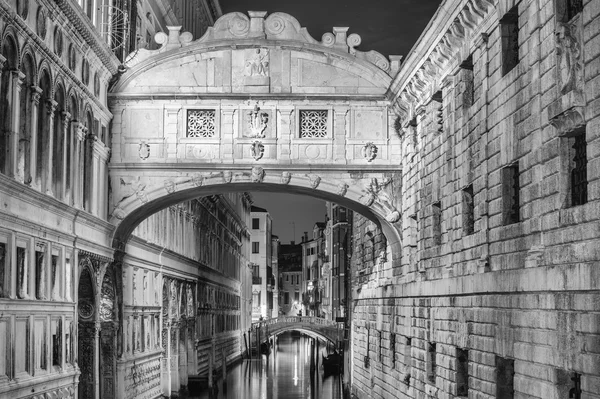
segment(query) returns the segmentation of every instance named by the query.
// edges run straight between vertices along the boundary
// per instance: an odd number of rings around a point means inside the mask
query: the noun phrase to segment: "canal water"
[[[342,399],[342,393],[340,375],[325,375],[321,366],[322,359],[321,354],[326,355],[326,349],[320,344],[320,349],[318,366],[311,369],[311,339],[303,335],[294,336],[290,333],[283,333],[278,339],[269,355],[262,355],[260,360],[244,360],[227,370],[227,385],[221,379],[214,383],[218,388],[218,392],[215,396],[203,391],[188,398],[197,399],[331,399]]]

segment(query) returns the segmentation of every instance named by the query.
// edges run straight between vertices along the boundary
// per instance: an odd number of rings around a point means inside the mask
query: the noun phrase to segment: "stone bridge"
[[[262,343],[270,337],[286,331],[290,331],[294,330],[308,333],[310,335],[317,335],[331,342],[336,346],[343,338],[343,324],[321,318],[308,316],[282,316],[258,322],[252,324],[252,330],[254,335],[259,330],[259,338]]]
[[[115,227],[113,246],[122,250],[132,230],[145,218],[161,209],[196,197],[240,191],[284,192],[311,196],[346,206],[375,221],[386,235],[390,253],[400,254],[401,142],[394,129],[396,116],[391,104],[390,86],[400,59],[389,60],[379,53],[359,51],[360,37],[355,34],[347,35],[348,28],[334,28],[319,41],[311,37],[294,17],[282,13],[250,12],[225,14],[200,38],[194,41],[189,33],[181,33],[178,27],[169,27],[169,33],[158,33],[155,40],[162,46],[156,50],[141,49],[128,58],[126,69],[109,94],[110,109],[114,116],[111,127],[113,140],[110,165],[110,221]]]

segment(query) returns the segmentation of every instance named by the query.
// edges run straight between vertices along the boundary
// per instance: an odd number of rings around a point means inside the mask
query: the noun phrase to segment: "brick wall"
[[[565,398],[579,389],[580,398],[600,398],[600,312],[599,267],[600,167],[599,106],[600,7],[598,2],[583,0],[583,10],[568,21],[562,15],[563,1],[524,0],[516,4],[508,1],[490,2],[484,17],[464,26],[464,35],[445,42],[447,59],[422,74],[411,60],[428,57],[432,48],[440,45],[430,38],[448,28],[441,13],[415,47],[399,74],[412,75],[402,90],[421,90],[415,95],[398,96],[405,112],[402,119],[402,257],[391,284],[374,284],[367,251],[359,251],[368,237],[355,235],[354,304],[352,318],[352,390],[360,398],[455,398],[465,394],[467,380],[469,398]],[[518,63],[509,72],[506,67],[505,31],[502,27],[510,9],[518,15]],[[587,191],[581,204],[573,195],[578,160],[575,139],[582,134],[587,146],[583,153],[588,162],[584,169]],[[456,5],[446,1],[442,6],[452,16]],[[467,354],[467,375],[457,359]],[[447,24],[467,21],[458,17]],[[421,79],[418,85],[409,86],[414,79]]]

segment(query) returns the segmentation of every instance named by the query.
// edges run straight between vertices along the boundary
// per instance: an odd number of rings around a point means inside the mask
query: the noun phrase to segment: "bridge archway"
[[[230,192],[259,191],[266,192],[283,192],[309,196],[341,204],[373,220],[382,230],[390,246],[400,246],[400,240],[397,226],[399,219],[398,211],[385,202],[375,202],[378,187],[369,188],[365,191],[358,189],[351,176],[346,177],[351,184],[344,183],[342,174],[338,174],[337,179],[332,176],[326,181],[318,176],[320,189],[315,188],[315,177],[307,174],[275,171],[267,171],[260,167],[254,167],[249,171],[231,171],[196,173],[191,176],[167,179],[161,184],[149,187],[143,185],[144,189],[133,193],[120,203],[113,212],[111,222],[116,225],[113,241],[113,246],[117,249],[123,249],[131,233],[139,223],[154,213],[175,204],[195,198]],[[371,177],[373,186],[389,178],[378,174],[370,174],[380,177]],[[129,185],[140,185],[141,179]],[[226,184],[227,179],[236,180]],[[125,181],[121,177],[119,185]]]
[[[320,318],[308,316],[280,316],[280,317],[267,320],[253,324],[253,331],[260,330],[261,341],[265,341],[271,337],[289,331],[299,331],[311,336],[317,336],[336,345],[343,339],[343,331],[336,322]]]
[[[302,194],[341,204],[373,220],[382,230],[393,253],[399,254],[401,220],[399,199],[401,190],[400,163],[400,141],[393,128],[396,117],[390,105],[389,92],[392,77],[399,65],[372,51],[364,52],[354,49],[361,41],[357,34],[347,34],[348,28],[334,28],[319,41],[311,37],[295,18],[284,13],[249,12],[249,16],[239,13],[224,14],[201,38],[194,41],[190,34],[180,32],[180,27],[169,27],[169,34],[158,33],[155,40],[162,46],[156,50],[140,50],[128,57],[127,68],[109,94],[110,109],[115,116],[112,123],[113,141],[110,168],[111,203],[108,217],[114,226],[113,247],[123,250],[131,231],[146,217],[163,208],[197,197],[235,191],[264,191]]]

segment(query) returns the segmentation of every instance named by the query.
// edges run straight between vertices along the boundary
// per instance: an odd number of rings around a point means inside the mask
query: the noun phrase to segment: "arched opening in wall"
[[[56,88],[54,98],[56,105],[54,112],[54,124],[53,131],[54,135],[52,153],[52,188],[55,195],[58,199],[63,199],[64,195],[64,173],[65,175],[64,164],[65,154],[64,154],[67,123],[66,115],[65,94],[62,84],[58,84]]]
[[[127,242],[123,263],[124,276],[133,275],[131,281],[125,280],[133,291],[131,299],[125,298],[124,309],[139,307],[145,296],[142,276],[146,273],[160,272],[162,276],[162,309],[149,310],[155,317],[162,315],[160,342],[164,353],[155,358],[162,366],[161,386],[163,395],[170,395],[187,385],[189,375],[207,376],[210,364],[215,369],[221,366],[223,359],[232,359],[246,351],[250,344],[248,330],[252,322],[262,317],[269,318],[290,314],[293,301],[299,304],[293,315],[322,317],[332,321],[349,313],[347,295],[351,290],[353,243],[352,223],[358,219],[361,240],[368,224],[373,249],[368,253],[371,264],[378,253],[385,252],[388,241],[399,243],[393,232],[393,226],[370,207],[356,200],[336,194],[282,184],[261,183],[201,185],[187,191],[175,191],[175,184],[161,181],[160,196],[155,202],[143,196],[152,192],[146,188],[141,194],[139,179],[119,178],[112,186],[132,185],[132,198],[144,205],[121,220],[115,236],[115,243]],[[292,287],[286,304],[282,289],[275,289],[280,279],[272,258],[277,256],[279,243],[274,241],[260,243],[252,235],[265,230],[268,223],[272,235],[279,235],[277,226],[292,230],[285,243],[299,246],[299,271],[292,281],[283,279],[283,284]],[[311,197],[320,201],[321,207],[314,216],[306,216],[307,227],[275,219],[267,223],[259,203],[252,204],[253,196],[263,195],[281,203],[284,212],[298,216],[299,208],[287,200],[277,199],[287,192],[301,199]],[[135,332],[142,327],[126,328],[125,342],[134,342],[125,357],[132,359],[155,355],[144,351]],[[252,290],[261,289],[260,304],[253,304]],[[387,223],[387,232],[392,233],[390,241],[384,235],[383,223]],[[270,258],[268,266],[257,259],[261,256]],[[158,255],[141,257],[145,250]],[[306,266],[301,262],[304,254]]]
[[[48,181],[45,175],[51,168],[50,162],[52,148],[49,147],[50,141],[50,117],[52,110],[53,103],[51,91],[51,81],[50,76],[47,70],[43,69],[40,74],[38,87],[39,86],[41,90],[38,111],[37,141],[36,156],[36,186],[40,188],[43,192],[49,191],[51,187],[51,181]]]
[[[32,180],[32,175],[31,164],[35,149],[31,147],[33,142],[32,137],[35,133],[32,129],[32,118],[37,117],[32,115],[33,111],[33,101],[37,101],[38,92],[36,87],[35,64],[31,54],[27,53],[23,57],[20,70],[24,75],[23,82],[20,94],[20,119],[19,138],[17,168],[17,176],[24,184],[30,184]]]
[[[91,265],[85,265],[82,270],[79,280],[78,295],[78,343],[77,362],[81,372],[79,379],[78,392],[78,397],[85,398],[96,398],[96,393],[95,389],[96,381],[96,364],[98,360],[95,354],[97,335],[96,317],[97,309],[96,296],[92,274],[93,273]]]
[[[10,147],[9,139],[12,128],[12,113],[13,103],[12,105],[15,79],[14,73],[18,64],[18,50],[15,42],[12,36],[6,36],[3,41],[1,54],[6,60],[3,65],[0,89],[0,115],[2,115],[2,121],[0,127],[0,173],[5,174],[7,171]]]

